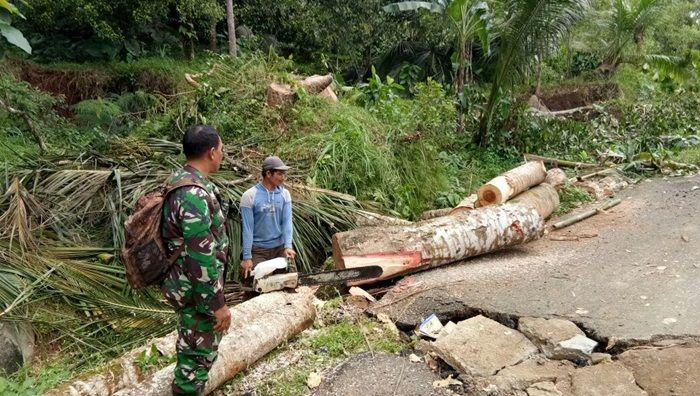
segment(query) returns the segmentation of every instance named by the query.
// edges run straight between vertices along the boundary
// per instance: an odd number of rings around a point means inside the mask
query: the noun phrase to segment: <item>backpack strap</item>
[[[177,181],[175,184],[165,183],[164,201],[168,199],[170,194],[179,188],[192,186],[201,188],[208,193],[206,187],[201,183],[197,181],[190,177],[185,177]],[[177,247],[169,258],[168,263],[171,267],[180,255],[185,249],[185,245],[183,241],[183,244]],[[206,198],[208,206],[211,204],[210,198]]]

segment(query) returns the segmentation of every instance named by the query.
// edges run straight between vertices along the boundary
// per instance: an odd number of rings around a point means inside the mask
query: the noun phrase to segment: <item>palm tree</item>
[[[471,43],[477,37],[482,45],[483,52],[488,54],[490,50],[489,37],[490,23],[491,19],[488,5],[485,1],[469,0],[435,0],[434,2],[414,1],[406,1],[395,3],[383,7],[384,11],[392,13],[406,11],[416,11],[420,9],[425,9],[442,15],[456,38],[458,54],[458,68],[454,84],[455,94],[459,95],[463,90],[464,84],[471,81]],[[458,122],[458,129],[461,133],[464,129],[463,115],[461,111]]]
[[[614,0],[612,9],[608,20],[605,26],[607,33],[606,47],[603,63],[600,68],[602,71],[613,72],[621,62],[623,54],[630,44],[634,42],[638,47],[642,43],[646,30],[659,13],[664,4],[664,0]]]
[[[475,138],[475,142],[482,147],[486,145],[493,113],[497,102],[503,90],[509,88],[512,84],[525,78],[531,68],[536,55],[543,56],[554,48],[559,41],[582,16],[589,4],[588,0],[503,0],[504,18],[499,29],[500,35],[500,47],[495,56],[496,68],[493,75],[489,98],[480,120],[479,130]]]

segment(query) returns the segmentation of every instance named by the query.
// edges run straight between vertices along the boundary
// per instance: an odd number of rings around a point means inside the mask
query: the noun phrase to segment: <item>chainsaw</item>
[[[258,264],[253,271],[252,275],[254,276],[253,286],[253,290],[259,293],[264,293],[286,289],[293,289],[299,286],[309,285],[336,284],[345,282],[375,278],[381,276],[383,271],[380,266],[369,266],[346,269],[340,269],[308,274],[297,273],[297,272],[290,273],[272,274],[277,269],[285,269],[288,265],[287,259],[283,258],[275,258],[275,259],[264,261]]]

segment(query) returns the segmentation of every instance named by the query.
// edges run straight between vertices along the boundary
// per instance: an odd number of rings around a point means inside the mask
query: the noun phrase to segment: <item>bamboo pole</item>
[[[552,227],[556,229],[560,229],[578,222],[582,220],[604,211],[621,203],[621,198],[615,198],[607,201],[602,205],[596,208],[590,209],[575,215],[569,216],[552,224]]]
[[[557,167],[561,166],[565,167],[576,168],[595,168],[598,166],[595,164],[585,163],[569,161],[552,158],[544,157],[531,154],[523,154],[526,161],[543,161],[545,164],[550,165]]]

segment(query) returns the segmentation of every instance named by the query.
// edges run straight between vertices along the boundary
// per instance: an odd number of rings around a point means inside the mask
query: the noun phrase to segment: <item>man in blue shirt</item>
[[[241,265],[243,279],[247,278],[254,267],[258,263],[278,257],[294,258],[296,254],[292,245],[293,230],[292,221],[292,206],[291,195],[282,185],[289,167],[285,165],[278,156],[269,156],[262,163],[262,181],[246,191],[241,197],[240,208],[242,220],[242,230],[243,240],[242,251],[243,255]]]

